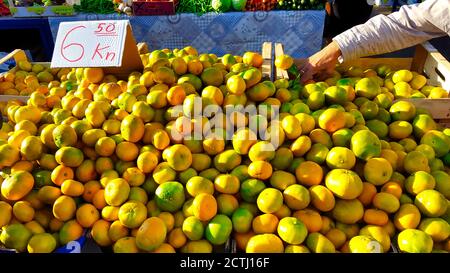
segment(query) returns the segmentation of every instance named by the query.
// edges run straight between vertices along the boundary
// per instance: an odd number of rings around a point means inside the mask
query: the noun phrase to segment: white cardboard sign
[[[52,68],[71,67],[121,67],[127,34],[129,24],[129,20],[105,20],[103,21],[86,21],[66,22],[60,23],[55,44],[51,65]]]

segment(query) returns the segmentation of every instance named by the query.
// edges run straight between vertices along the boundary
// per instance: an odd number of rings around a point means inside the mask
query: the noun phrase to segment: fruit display
[[[176,10],[177,10],[177,13],[192,13],[201,14],[209,12],[218,12],[222,13],[224,12],[247,11],[269,11],[274,9],[277,7],[284,7],[284,3],[280,5],[280,1],[274,0],[200,0],[196,1],[190,0],[180,0]],[[310,9],[303,5],[304,9]]]
[[[393,244],[403,252],[450,252],[450,175],[450,130],[442,128],[424,109],[416,108],[411,102],[395,100],[404,97],[445,97],[447,93],[440,87],[426,85],[426,78],[408,70],[393,70],[385,65],[366,70],[356,66],[345,69],[339,66],[331,77],[323,81],[311,81],[302,86],[286,79],[271,81],[262,75],[263,58],[259,53],[246,52],[243,56],[200,54],[192,46],[181,49],[163,49],[140,55],[145,68],[122,79],[106,73],[100,68],[53,69],[23,61],[4,75],[0,87],[2,93],[28,93],[30,97],[26,104],[15,100],[0,103],[2,114],[9,119],[0,129],[0,228],[0,242],[4,247],[22,252],[53,252],[56,248],[80,237],[86,229],[98,245],[114,252],[211,252],[235,239],[238,251],[250,253],[349,252],[390,252]],[[288,55],[275,60],[276,67],[289,68],[294,61]]]

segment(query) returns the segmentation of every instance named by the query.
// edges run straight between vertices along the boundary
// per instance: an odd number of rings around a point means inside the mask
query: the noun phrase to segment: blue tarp
[[[268,11],[250,12],[208,13],[201,16],[194,14],[179,14],[171,16],[137,16],[129,17],[125,15],[113,14],[108,15],[88,14],[81,14],[71,17],[49,17],[48,19],[54,40],[56,39],[59,23],[66,21],[105,20],[115,20],[126,19],[130,20],[134,35],[137,42],[146,42],[151,50],[165,48],[182,48],[188,45],[192,45],[200,52],[214,53],[220,56],[226,53],[242,54],[246,51],[255,51],[260,52],[262,43],[266,41],[283,43],[286,53],[296,58],[308,57],[321,49],[325,15],[325,10],[307,10],[305,11]]]

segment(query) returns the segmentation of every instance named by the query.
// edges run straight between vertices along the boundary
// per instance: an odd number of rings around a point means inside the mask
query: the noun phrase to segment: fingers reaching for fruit
[[[316,76],[320,78],[325,78],[333,74],[333,72],[337,63],[338,59],[341,54],[340,50],[336,42],[332,42],[323,49],[310,57],[304,60],[299,62],[297,65],[301,74],[301,79],[302,83],[304,83]]]

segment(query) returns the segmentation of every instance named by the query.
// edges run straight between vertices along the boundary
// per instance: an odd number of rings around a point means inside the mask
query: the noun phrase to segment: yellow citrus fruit
[[[257,202],[258,209],[265,213],[273,213],[280,209],[283,203],[283,195],[279,190],[272,188],[266,188],[258,195]]]
[[[201,193],[196,196],[195,197],[192,204],[193,208],[193,215],[202,221],[206,221],[211,219],[216,215],[217,211],[217,202],[215,198],[211,194],[205,193]]]
[[[254,236],[250,238],[245,249],[247,253],[282,253],[284,252],[284,248],[282,240],[277,236],[273,234],[260,234]]]
[[[155,217],[151,217],[144,221],[137,232],[136,239],[136,244],[138,248],[147,251],[152,251],[156,249],[161,246],[166,239],[167,229],[163,221],[159,218]]]
[[[32,189],[34,185],[34,179],[32,175],[28,172],[24,171],[17,171],[12,174],[2,182],[1,187],[1,192],[2,196],[9,200],[15,201],[19,200],[28,194]]]
[[[325,183],[327,188],[334,193],[337,197],[349,200],[357,198],[361,194],[363,190],[363,184],[359,176],[354,172],[350,170],[342,169],[334,169],[328,173],[325,179]]]
[[[300,184],[307,186],[311,186],[320,184],[323,178],[323,171],[320,165],[312,161],[303,161],[295,170],[295,172],[297,180]]]
[[[100,215],[96,207],[95,207],[91,204],[84,204],[78,208],[76,212],[76,218],[78,222],[81,226],[85,228],[89,228],[93,226],[96,221],[100,218]]]

